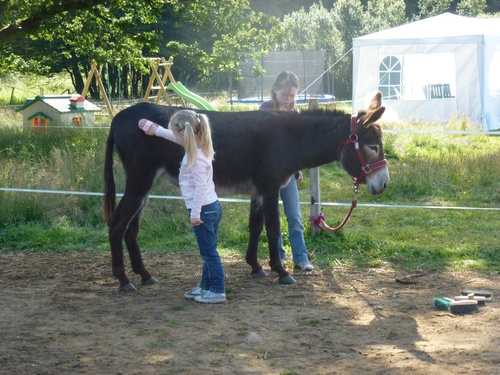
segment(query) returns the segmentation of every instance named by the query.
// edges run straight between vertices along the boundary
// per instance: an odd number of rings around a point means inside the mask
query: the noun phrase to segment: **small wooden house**
[[[28,99],[17,111],[23,113],[23,125],[35,128],[46,128],[50,126],[70,126],[93,125],[95,121],[95,112],[100,111],[100,108],[85,99],[80,95],[59,95],[37,96],[32,99]]]

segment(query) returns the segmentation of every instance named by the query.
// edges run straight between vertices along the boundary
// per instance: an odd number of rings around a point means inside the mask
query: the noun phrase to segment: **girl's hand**
[[[199,218],[191,218],[190,221],[192,226],[195,227],[200,225],[204,222]]]
[[[158,125],[146,119],[142,119],[140,120],[139,121],[139,128],[140,128],[148,135],[153,136],[156,134],[156,130],[158,126]]]

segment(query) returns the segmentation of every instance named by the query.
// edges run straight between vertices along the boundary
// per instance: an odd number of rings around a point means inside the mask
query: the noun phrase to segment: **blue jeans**
[[[302,218],[299,200],[299,194],[296,180],[294,174],[287,185],[281,189],[280,194],[285,214],[288,224],[289,239],[292,251],[293,260],[295,264],[308,261],[307,250],[304,238],[304,228],[302,222]],[[280,258],[285,260],[285,252],[283,248],[283,244],[282,235],[280,235],[279,243],[280,253]]]
[[[203,206],[200,217],[203,222],[202,224],[193,228],[194,233],[198,244],[203,264],[201,281],[199,286],[205,290],[209,290],[215,293],[225,293],[224,278],[224,273],[221,259],[217,250],[218,229],[222,216],[222,209],[219,201]]]

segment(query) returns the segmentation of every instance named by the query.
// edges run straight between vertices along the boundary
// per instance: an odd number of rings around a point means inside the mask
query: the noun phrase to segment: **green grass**
[[[75,92],[68,74],[63,74],[44,77],[31,75],[27,76],[21,76],[17,74],[5,74],[0,76],[0,105],[19,105],[24,103],[27,98],[33,98],[38,95],[66,94]]]
[[[397,208],[398,205],[500,208],[500,188],[498,177],[500,166],[500,137],[480,135],[460,135],[385,133],[385,146],[392,181],[384,194],[373,197],[363,187],[358,196],[359,206],[344,229],[338,233],[322,232],[320,236],[311,237],[307,203],[303,207],[304,224],[306,228],[306,240],[313,262],[323,266],[385,267],[413,270],[475,270],[486,274],[500,272],[500,258],[499,211],[451,209]],[[21,128],[22,117],[10,109],[0,109],[3,121],[0,125],[0,187],[103,192],[102,173],[107,129],[51,129],[46,133]],[[101,197],[0,191],[0,253],[22,251],[45,252],[61,252],[94,249],[107,252],[109,248],[106,228],[103,222]],[[198,252],[182,200],[150,199],[143,216],[139,241],[144,250],[160,253],[169,252]],[[247,222],[249,203],[223,202],[224,218],[220,228],[219,247],[221,254],[237,256],[243,260],[248,238]],[[322,202],[350,203],[353,196],[353,183],[337,163],[320,167]],[[422,123],[400,124],[386,124],[384,128],[441,130],[474,129],[464,119],[455,119],[444,126]],[[323,209],[328,225],[335,226],[345,217],[349,207],[325,205]],[[178,189],[158,180],[151,194],[159,195],[179,195]],[[119,160],[115,157],[115,176],[118,192],[123,191],[124,181]],[[308,171],[304,171],[305,181],[299,187],[302,202],[309,202]],[[259,246],[260,257],[265,264],[268,258],[265,232]],[[364,207],[363,204],[384,204],[392,207]],[[287,248],[286,224],[282,227]],[[104,117],[102,125],[110,121]]]

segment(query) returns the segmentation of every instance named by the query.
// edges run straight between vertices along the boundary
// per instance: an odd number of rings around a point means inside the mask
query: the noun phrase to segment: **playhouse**
[[[17,111],[23,113],[23,125],[35,128],[46,128],[50,126],[72,126],[89,125],[94,124],[95,118],[95,112],[100,111],[100,108],[85,99],[80,95],[52,95],[46,96],[40,95],[26,101]]]

